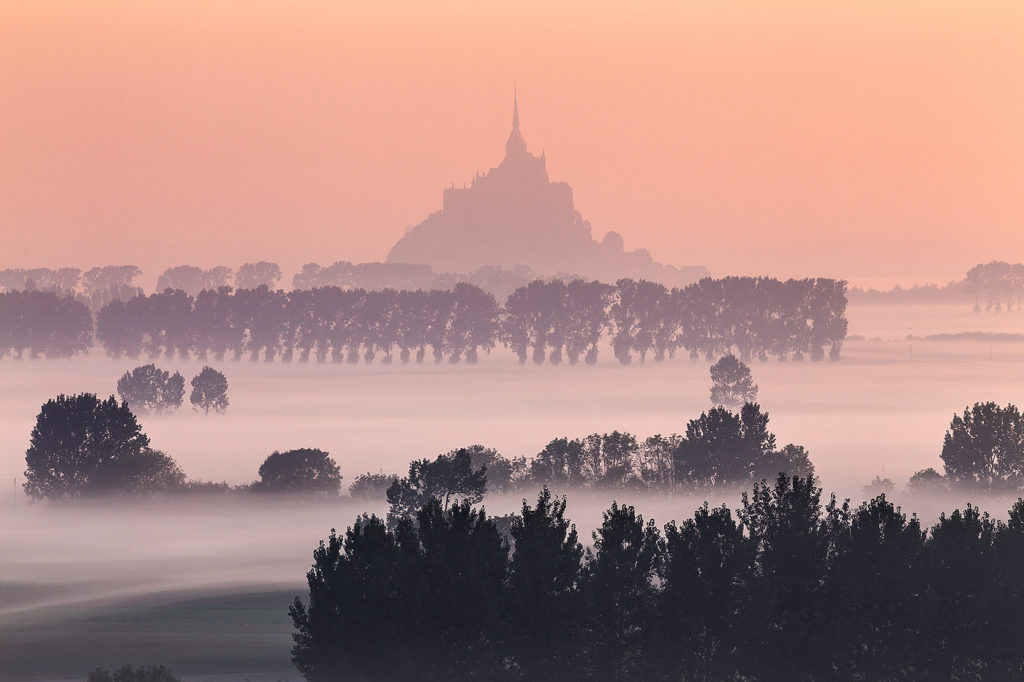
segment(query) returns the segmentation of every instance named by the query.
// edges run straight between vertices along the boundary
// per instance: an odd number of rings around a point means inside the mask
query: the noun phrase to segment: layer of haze
[[[267,258],[293,270],[304,261],[381,260],[405,228],[440,207],[441,190],[497,163],[509,126],[512,83],[518,81],[524,135],[533,150],[546,149],[552,177],[572,183],[578,207],[598,237],[611,228],[623,233],[628,248],[645,247],[666,263],[707,265],[717,274],[831,275],[871,283],[958,279],[970,265],[1019,252],[1023,246],[1024,100],[1018,78],[1024,67],[1024,6],[1017,2],[742,2],[571,3],[363,2],[240,3],[4,2],[0,10],[0,229],[4,238],[3,267],[133,262],[152,272],[181,261],[205,266]]]
[[[285,611],[292,596],[304,593],[303,577],[317,543],[333,527],[344,530],[361,511],[385,512],[385,502],[363,503],[345,497],[313,504],[251,496],[94,502],[70,508],[28,503],[17,487],[23,480],[24,453],[40,404],[60,392],[112,392],[119,374],[147,360],[112,360],[98,352],[71,360],[0,360],[0,662],[0,681],[32,679],[82,680],[89,668],[160,661],[193,680],[296,680],[288,659],[291,628]],[[228,362],[215,363],[229,378],[231,404],[226,414],[207,417],[184,408],[170,416],[140,418],[155,447],[168,451],[192,477],[242,483],[255,479],[260,462],[273,450],[316,446],[330,451],[341,467],[344,488],[361,472],[403,472],[409,461],[480,441],[510,456],[533,456],[552,438],[621,429],[643,436],[684,431],[687,421],[709,407],[709,364],[680,357],[660,365],[620,367],[605,347],[597,367],[521,366],[501,348],[474,367]],[[953,414],[976,401],[1019,402],[1024,373],[1024,342],[926,342],[905,337],[964,331],[1016,332],[1024,318],[1020,313],[973,313],[968,300],[957,306],[851,306],[850,335],[841,362],[755,362],[750,365],[779,442],[807,445],[825,489],[860,502],[863,486],[876,474],[894,479],[896,501],[931,525],[941,512],[973,501],[1002,519],[1014,500],[956,493],[940,498],[909,497],[904,488],[910,473],[929,466],[941,468],[942,436]],[[659,522],[688,518],[703,500],[738,506],[737,491],[714,490],[675,497],[620,490],[569,494],[569,512],[586,542],[614,497]],[[484,504],[491,515],[515,511],[521,498],[487,496]],[[182,371],[188,381],[202,362],[156,359],[158,366]]]

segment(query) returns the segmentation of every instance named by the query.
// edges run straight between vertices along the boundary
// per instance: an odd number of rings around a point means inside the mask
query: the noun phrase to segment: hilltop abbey
[[[624,251],[622,237],[610,231],[600,243],[592,237],[590,226],[574,208],[572,189],[566,182],[551,182],[547,173],[545,155],[536,156],[530,153],[520,129],[517,97],[514,96],[511,132],[505,144],[505,156],[500,164],[483,175],[477,174],[470,185],[458,188],[453,185],[444,191],[442,209],[408,231],[392,248],[387,258],[390,263],[429,264],[435,272],[470,272],[485,266],[511,267],[528,265],[537,275],[576,275],[610,281],[623,277],[656,279],[666,284],[679,286],[694,281],[708,273],[703,267],[676,268],[655,263],[646,250]]]

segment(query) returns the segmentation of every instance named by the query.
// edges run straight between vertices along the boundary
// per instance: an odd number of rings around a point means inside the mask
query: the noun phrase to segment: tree
[[[675,479],[677,484],[687,483],[700,486],[727,485],[746,482],[759,475],[773,475],[780,472],[765,472],[766,467],[780,465],[780,458],[775,453],[775,436],[767,430],[769,415],[761,411],[757,404],[746,403],[737,415],[722,407],[713,408],[688,424],[685,438],[676,450],[674,458]]]
[[[229,400],[227,396],[228,383],[224,374],[205,365],[198,375],[191,380],[192,391],[190,397],[190,402],[198,409],[202,409],[207,415],[211,409],[217,412],[224,412],[229,404]]]
[[[652,582],[659,564],[659,531],[652,520],[645,522],[632,506],[620,506],[614,502],[604,514],[602,526],[593,533],[594,548],[588,549],[583,588],[587,614],[586,631],[587,664],[590,676],[608,679],[645,679],[645,632],[654,606],[655,591]]]
[[[126,372],[117,382],[117,391],[122,400],[137,414],[162,414],[176,410],[182,405],[184,394],[184,379],[178,371],[173,374],[158,369],[153,363],[137,367],[130,372]]]
[[[495,679],[501,675],[508,657],[501,646],[502,622],[499,612],[507,569],[508,549],[492,521],[464,501],[444,510],[435,497],[416,513],[416,523],[404,518],[392,532],[379,518],[363,516],[340,538],[334,533],[314,551],[314,567],[306,574],[309,587],[308,605],[297,598],[289,610],[296,631],[292,660],[308,681],[315,682],[343,679],[368,680],[406,680]]]
[[[184,477],[173,461],[164,454],[149,449],[149,438],[143,433],[135,416],[125,403],[118,403],[113,396],[101,401],[94,394],[85,393],[71,396],[60,395],[43,404],[30,437],[30,446],[26,452],[25,491],[33,499],[72,500],[82,496],[117,492],[126,493],[148,492],[172,487]]]
[[[848,504],[839,505],[832,498],[823,519],[820,490],[812,478],[789,477],[780,474],[773,485],[766,482],[756,483],[751,494],[743,493],[739,516],[757,553],[756,570],[752,580],[750,618],[746,624],[761,638],[754,663],[765,679],[825,679],[829,664],[828,646],[830,614],[821,606],[826,603],[823,591],[834,528],[848,524]]]
[[[482,500],[487,488],[487,467],[474,468],[470,451],[462,449],[449,453],[440,455],[433,461],[426,459],[417,460],[410,463],[408,476],[395,481],[387,490],[386,496],[390,506],[387,518],[390,527],[394,527],[401,518],[411,518],[418,510],[423,509],[431,498],[439,499],[443,510],[447,510],[453,500],[465,500],[472,504],[477,504]]]
[[[303,448],[280,452],[276,451],[266,458],[259,468],[258,473],[260,480],[257,485],[259,489],[270,492],[289,493],[304,493],[328,495],[337,495],[342,477],[337,463],[330,457],[328,452],[317,449]]]
[[[386,499],[386,493],[389,487],[400,478],[397,474],[367,473],[359,475],[355,478],[349,488],[349,495],[354,499],[366,501],[377,501]]]
[[[742,525],[736,523],[730,510],[724,506],[713,509],[706,503],[695,511],[694,517],[679,524],[672,522],[666,525],[659,574],[663,586],[658,599],[659,626],[654,632],[661,658],[659,667],[665,679],[724,680],[733,678],[733,671],[743,668],[750,649],[745,640],[742,624],[747,591],[754,569],[754,546],[744,535]]]
[[[395,537],[378,517],[363,515],[340,537],[332,530],[327,542],[322,541],[313,553],[314,562],[306,577],[309,586],[308,605],[296,598],[289,610],[296,632],[293,636],[292,661],[309,682],[329,682],[339,678],[339,671],[345,671],[354,679],[385,679],[397,669],[395,648],[408,624],[394,621],[392,615],[400,605],[396,589],[409,587],[400,583],[400,549]]]
[[[1011,404],[1003,408],[992,402],[975,404],[972,408],[964,410],[963,415],[955,415],[945,435],[941,456],[947,478],[953,483],[978,487],[983,489],[1008,486],[1019,487],[1024,481],[1024,419],[1018,409]]]
[[[760,472],[754,476],[768,480],[775,477],[780,473],[784,473],[789,476],[798,476],[804,478],[810,477],[815,479],[815,469],[808,452],[802,445],[788,444],[765,457],[765,462],[760,468]]]
[[[909,518],[882,494],[853,510],[848,523],[835,527],[839,532],[834,539],[835,555],[824,590],[822,609],[831,613],[832,625],[828,647],[844,664],[842,668],[859,672],[855,679],[890,680],[913,678],[921,643],[929,640],[921,629],[924,613],[922,594],[925,578],[923,562],[925,536],[916,517]]]
[[[515,491],[525,478],[527,468],[525,456],[510,459],[503,456],[495,450],[478,444],[468,446],[465,450],[470,454],[473,467],[477,469],[485,468],[487,473],[487,491],[498,495]],[[450,451],[448,455],[454,455],[457,451]]]
[[[910,494],[933,494],[948,491],[947,483],[945,478],[933,468],[929,467],[913,474],[908,481],[907,489]]]
[[[709,369],[713,383],[710,396],[712,405],[734,408],[746,403],[752,403],[756,401],[759,386],[753,383],[749,367],[730,353],[723,357]]]
[[[276,263],[262,261],[255,263],[246,263],[239,267],[235,276],[235,289],[255,289],[262,285],[272,289],[276,287],[282,275],[280,267]]]
[[[553,499],[548,489],[544,486],[533,508],[523,499],[521,515],[512,517],[510,532],[515,550],[510,563],[506,607],[509,621],[507,643],[509,652],[517,663],[523,679],[570,679],[578,674],[580,625],[579,584],[583,551],[575,526],[565,517],[566,498]]]
[[[994,547],[997,525],[988,515],[968,503],[965,510],[956,509],[950,515],[941,514],[938,523],[932,529],[925,548],[928,596],[926,617],[930,674],[921,678],[970,679],[983,679],[979,672],[986,663],[994,659],[996,636],[1003,624],[994,621],[995,605],[1000,598],[996,584],[997,569]]]
[[[159,665],[134,667],[130,665],[125,665],[112,673],[104,668],[98,668],[89,674],[87,682],[183,682],[173,675],[170,669]]]

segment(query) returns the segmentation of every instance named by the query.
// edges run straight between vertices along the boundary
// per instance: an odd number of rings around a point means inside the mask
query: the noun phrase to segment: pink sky
[[[381,260],[405,229],[440,207],[442,187],[465,182],[500,161],[510,121],[512,83],[518,81],[523,134],[533,151],[546,150],[551,176],[573,184],[577,207],[599,237],[612,228],[624,236],[627,248],[645,247],[665,263],[707,265],[714,274],[830,275],[878,284],[959,278],[972,263],[1024,259],[1024,2],[686,1],[637,3],[459,2],[4,2],[0,9],[0,267],[136,263],[153,278],[169,264],[232,265],[255,259],[277,260],[289,272],[306,262]]]

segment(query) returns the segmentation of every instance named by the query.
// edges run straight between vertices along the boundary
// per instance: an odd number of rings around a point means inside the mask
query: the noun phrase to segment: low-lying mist
[[[240,662],[261,660],[252,670],[289,670],[287,600],[302,592],[313,549],[334,528],[344,530],[361,512],[385,513],[385,500],[370,504],[347,499],[300,501],[264,496],[174,496],[143,501],[97,500],[72,506],[30,504],[21,489],[28,438],[41,404],[60,393],[92,392],[110,396],[120,375],[146,360],[113,360],[97,354],[68,361],[3,361],[0,365],[0,565],[0,638],[9,642],[0,654],[21,651],[24,667],[0,679],[25,679],[31,646],[58,641],[49,633],[60,624],[63,640],[87,643],[63,657],[76,669],[123,663],[121,622],[155,618],[151,606],[219,595],[261,595],[245,613],[261,613],[256,621],[235,620],[236,606],[217,612],[213,631],[166,615],[175,630],[193,632],[190,646],[203,650],[202,638],[216,632],[229,639],[246,627],[256,628],[234,658],[176,659],[179,668],[238,670]],[[708,363],[681,357],[644,366],[619,367],[606,348],[597,367],[521,366],[507,357],[482,357],[479,365],[400,366],[237,362],[213,363],[228,376],[230,405],[225,414],[204,416],[184,408],[168,416],[143,416],[140,420],[154,447],[174,457],[190,478],[239,484],[254,481],[260,463],[274,450],[310,447],[328,450],[341,467],[343,492],[361,472],[404,473],[410,461],[480,442],[509,457],[536,455],[551,439],[621,430],[639,436],[685,432],[686,423],[710,407]],[[927,467],[941,468],[942,438],[953,414],[978,401],[1019,402],[1024,378],[1024,345],[1012,343],[907,341],[905,336],[971,330],[1013,332],[1018,317],[977,315],[957,309],[951,321],[938,310],[916,312],[911,330],[900,309],[850,309],[851,333],[865,338],[846,342],[841,362],[750,362],[761,405],[780,444],[797,443],[807,447],[825,492],[858,503],[866,497],[862,489],[878,474],[897,486],[890,498],[930,526],[943,511],[973,503],[1003,519],[1016,496],[951,493],[940,496],[910,496],[905,489],[909,475]],[[740,505],[738,489],[671,497],[626,491],[586,493],[554,490],[568,495],[568,513],[586,543],[613,499],[630,505],[659,524],[688,518],[701,503]],[[523,495],[484,498],[491,516],[518,511]],[[205,363],[155,358],[157,366],[192,377]],[[108,658],[94,660],[86,634],[97,630],[102,620]],[[174,615],[192,611],[174,605]],[[152,646],[167,639],[163,629]]]

